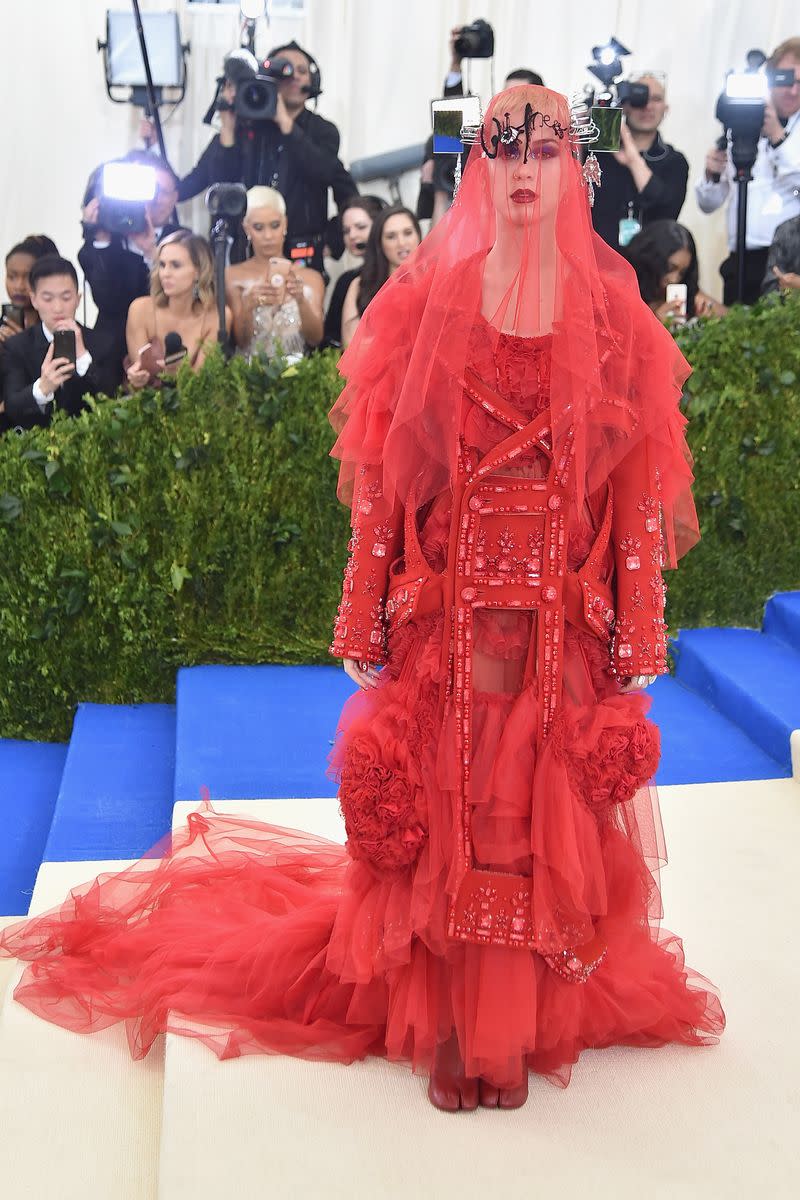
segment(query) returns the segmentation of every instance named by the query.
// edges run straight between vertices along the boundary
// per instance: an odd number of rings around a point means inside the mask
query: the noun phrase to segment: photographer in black
[[[125,333],[128,311],[133,300],[149,293],[151,268],[155,260],[158,244],[165,237],[181,228],[174,220],[178,186],[177,177],[167,163],[149,151],[135,150],[128,153],[121,162],[148,168],[154,173],[154,197],[145,203],[143,227],[140,232],[124,234],[103,228],[101,210],[103,165],[95,169],[89,179],[83,200],[82,215],[84,242],[78,254],[78,261],[99,311],[94,329],[112,342],[119,367],[119,383],[122,379],[122,361],[126,352]]]
[[[644,225],[656,220],[677,219],[685,200],[689,169],[686,157],[660,138],[659,128],[668,110],[663,78],[648,72],[631,81],[647,87],[647,99],[643,106],[624,101],[619,153],[601,155],[602,185],[596,190],[592,218],[594,229],[614,250],[623,247]]]
[[[358,190],[338,156],[340,137],[336,126],[305,106],[321,93],[320,74],[315,59],[294,42],[273,48],[267,59],[276,82],[277,96],[274,117],[244,120],[234,113],[238,80],[224,79],[216,103],[222,126],[195,166],[179,185],[179,200],[189,199],[216,182],[243,182],[247,187],[264,185],[276,188],[286,200],[288,225],[284,254],[293,262],[323,271],[322,257],[324,233],[328,218],[328,192],[331,188],[338,206]],[[240,253],[232,253],[234,261],[244,256]]]

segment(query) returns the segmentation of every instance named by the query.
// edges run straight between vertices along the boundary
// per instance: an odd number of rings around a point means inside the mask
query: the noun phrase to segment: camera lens
[[[257,109],[263,105],[264,99],[264,90],[258,83],[250,83],[243,90],[243,99],[245,104],[251,109]]]

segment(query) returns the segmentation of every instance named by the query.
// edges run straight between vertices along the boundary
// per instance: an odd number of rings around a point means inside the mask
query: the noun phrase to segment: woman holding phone
[[[185,357],[194,370],[202,366],[208,346],[218,340],[219,322],[214,289],[213,259],[206,240],[186,230],[180,230],[164,239],[158,247],[158,254],[151,276],[151,296],[134,299],[129,308],[126,332],[128,355],[126,370],[129,385],[135,389],[159,384],[162,373],[174,372]],[[170,333],[179,339],[177,353],[167,356],[164,343]],[[226,308],[226,330],[230,329],[231,311]]]
[[[693,236],[686,227],[673,220],[659,220],[650,223],[634,237],[623,252],[636,273],[642,298],[662,322],[682,322],[693,317],[723,315],[729,310],[699,288],[697,251]]]
[[[30,284],[30,272],[35,262],[46,255],[59,254],[56,245],[48,236],[39,234],[28,236],[11,248],[5,259],[5,286],[9,302],[2,305],[2,319],[0,323],[0,352],[7,340],[39,321],[39,316],[31,301]]]
[[[287,227],[286,207],[284,197],[275,188],[256,186],[247,192],[247,210],[243,222],[252,257],[226,270],[226,297],[233,313],[233,333],[237,347],[249,357],[263,353],[269,358],[279,354],[288,359],[301,358],[307,347],[319,346],[323,335],[323,313],[324,281],[319,272],[309,268],[295,266],[282,255]]]

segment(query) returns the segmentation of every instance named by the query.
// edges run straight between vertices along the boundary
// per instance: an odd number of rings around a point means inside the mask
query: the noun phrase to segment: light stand
[[[161,157],[164,162],[168,162],[159,110],[159,101],[156,97],[148,52],[142,22],[139,0],[132,0],[133,9],[137,35],[139,41],[145,73],[145,85],[149,109],[154,123]]]
[[[745,292],[745,264],[747,221],[748,186],[753,177],[752,169],[757,157],[759,140],[764,119],[765,100],[755,97],[739,98],[731,97],[727,92],[719,97],[716,113],[730,139],[730,152],[735,172],[734,177],[737,187],[737,219],[736,242],[737,270],[737,300],[742,303]]]

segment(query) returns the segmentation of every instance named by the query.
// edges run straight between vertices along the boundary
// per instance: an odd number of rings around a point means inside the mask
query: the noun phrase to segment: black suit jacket
[[[41,325],[37,324],[12,338],[5,345],[3,356],[3,392],[6,416],[10,426],[25,428],[49,424],[54,406],[75,416],[86,407],[83,398],[85,394],[113,393],[116,389],[113,352],[108,339],[94,331],[81,327],[86,348],[92,357],[92,362],[86,374],[82,377],[75,374],[56,392],[54,402],[48,404],[43,413],[33,395],[33,385],[40,376],[42,363],[47,353],[48,343]]]

